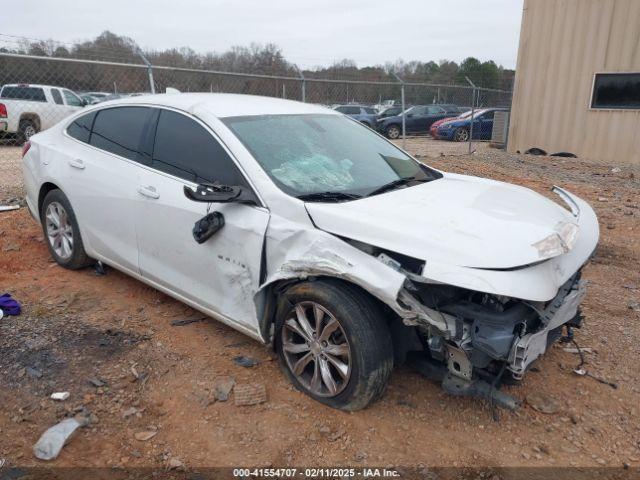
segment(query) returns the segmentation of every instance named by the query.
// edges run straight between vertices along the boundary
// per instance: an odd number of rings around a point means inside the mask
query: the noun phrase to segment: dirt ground
[[[600,219],[601,241],[597,255],[583,272],[590,285],[584,306],[585,326],[575,334],[578,345],[588,348],[586,368],[594,375],[616,384],[617,388],[572,373],[580,358],[557,343],[519,385],[506,390],[524,402],[517,413],[501,411],[499,421],[493,421],[488,406],[482,401],[448,396],[436,385],[403,366],[396,370],[384,399],[363,411],[348,414],[325,407],[294,390],[282,375],[272,353],[258,343],[211,319],[182,326],[172,326],[170,321],[198,316],[194,310],[110,268],[102,277],[92,269],[73,272],[58,267],[49,256],[39,226],[25,209],[0,213],[0,293],[7,291],[23,303],[23,315],[0,319],[0,457],[9,466],[30,467],[44,464],[33,457],[32,446],[49,426],[81,411],[92,419],[50,464],[57,466],[143,467],[196,469],[213,466],[364,466],[426,467],[603,466],[640,466],[640,171],[627,166],[587,163],[577,159],[511,155],[484,146],[473,156],[442,156],[442,141],[408,139],[406,149],[436,168],[516,183],[546,194],[557,183],[592,203]],[[233,392],[228,402],[211,401],[214,378],[231,375],[237,383],[265,384],[269,400],[256,406],[235,406]],[[19,149],[0,149],[0,204],[22,198]],[[558,404],[556,413],[542,414],[526,401],[535,393]],[[258,360],[258,365],[246,369],[233,361],[239,354]],[[55,391],[70,391],[70,399],[57,403],[48,397]],[[146,442],[135,438],[139,432],[156,432]]]

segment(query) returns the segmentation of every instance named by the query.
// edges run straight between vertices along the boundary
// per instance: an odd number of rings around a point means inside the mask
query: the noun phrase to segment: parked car
[[[377,111],[372,107],[363,106],[357,105],[339,105],[333,109],[352,118],[372,128],[375,126],[377,117]]]
[[[33,84],[7,84],[0,89],[0,132],[6,134],[17,134],[21,141],[26,141],[33,135],[52,126],[70,114],[82,108],[86,104],[80,97],[70,90],[61,87]]]
[[[439,125],[436,134],[437,138],[461,142],[468,141],[471,134],[471,114],[469,116],[452,120]],[[494,115],[496,111],[508,111],[505,109],[493,108],[475,111],[473,115],[473,138],[478,139],[487,140],[491,138]]]
[[[101,100],[111,94],[110,92],[86,92],[86,94],[90,95],[93,97]]]
[[[430,128],[429,132],[433,138],[438,138],[437,134],[437,130],[439,126],[446,122],[452,121],[458,119],[462,119],[466,118],[471,115],[471,110],[464,112],[457,116],[449,117],[439,120],[433,123]]]
[[[96,97],[90,94],[81,94],[80,96],[84,102],[88,105],[92,105],[98,103],[104,99],[97,97]]]
[[[402,112],[402,107],[400,106],[391,106],[393,107],[388,107],[382,110],[378,113],[377,119],[387,118],[388,117],[400,115]]]
[[[459,109],[454,105],[437,105],[417,105],[409,108],[404,112],[405,120],[405,128],[407,133],[428,133],[431,126],[435,121],[451,116],[459,114]],[[398,115],[380,119],[376,123],[376,129],[391,139],[395,139],[400,137],[402,133],[402,112]]]
[[[369,129],[334,111],[314,105],[266,97],[222,94],[162,94],[97,104],[32,137],[24,147],[23,170],[28,209],[41,225],[52,258],[63,268],[79,269],[99,260],[275,348],[284,372],[297,388],[322,403],[349,411],[363,408],[383,394],[394,363],[417,362],[440,378],[447,392],[486,396],[498,405],[513,406],[514,400],[493,387],[507,376],[519,380],[566,327],[580,325],[579,306],[586,292],[580,271],[596,247],[600,230],[593,210],[584,200],[556,186],[557,202],[522,187],[480,178],[443,172],[426,166]]]

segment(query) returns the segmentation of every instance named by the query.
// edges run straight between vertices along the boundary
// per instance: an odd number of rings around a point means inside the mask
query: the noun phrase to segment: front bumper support
[[[543,325],[537,332],[525,334],[515,342],[510,352],[508,369],[512,371],[516,378],[521,377],[532,362],[545,353],[547,349],[549,332],[569,322],[576,316],[580,304],[586,293],[586,282],[579,280],[574,282],[570,280],[567,285],[560,289],[558,294],[541,314]]]

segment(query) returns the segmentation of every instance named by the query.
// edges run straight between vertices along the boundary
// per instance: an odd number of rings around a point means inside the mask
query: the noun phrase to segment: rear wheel
[[[463,127],[459,127],[459,128],[455,130],[453,137],[455,141],[460,142],[465,142],[469,140],[469,130]]]
[[[386,136],[390,139],[395,139],[399,138],[401,134],[401,130],[399,126],[395,125],[390,125],[386,130]]]
[[[19,138],[22,143],[26,142],[34,135],[39,132],[38,131],[36,123],[31,120],[21,120],[19,123],[19,127],[18,132]]]
[[[332,280],[299,283],[287,290],[280,302],[276,320],[276,349],[282,367],[294,386],[316,400],[335,408],[352,411],[364,408],[383,394],[393,367],[393,351],[390,333],[378,307],[370,297],[352,286]]]
[[[76,218],[70,203],[62,191],[56,189],[49,192],[44,199],[41,210],[41,221],[45,239],[52,257],[62,267],[74,270],[91,265],[93,261],[86,255]]]

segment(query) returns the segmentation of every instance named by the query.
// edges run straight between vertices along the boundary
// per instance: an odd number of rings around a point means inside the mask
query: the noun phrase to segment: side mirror
[[[200,202],[211,203],[227,203],[236,201],[240,196],[242,192],[241,188],[237,186],[231,186],[207,183],[202,183],[197,186],[195,190],[185,186],[183,190],[186,197],[191,200]]]

